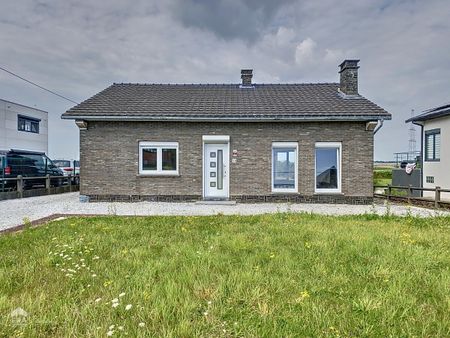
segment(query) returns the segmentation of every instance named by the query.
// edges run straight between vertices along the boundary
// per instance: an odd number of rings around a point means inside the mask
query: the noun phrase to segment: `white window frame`
[[[339,194],[342,192],[342,188],[341,184],[342,180],[342,142],[315,142],[314,156],[315,160],[314,162],[315,168],[314,185],[315,193],[328,193],[332,194],[335,193]],[[316,150],[319,148],[334,148],[338,149],[338,154],[337,159],[338,163],[337,165],[338,173],[337,177],[338,181],[338,189],[317,188],[317,155]]]
[[[179,147],[178,142],[154,142],[141,141],[139,144],[139,175],[158,176],[162,176],[179,175]],[[143,149],[157,149],[157,170],[146,170],[142,169],[143,161]],[[176,170],[162,170],[162,149],[176,149]]]
[[[271,191],[274,193],[298,193],[298,158],[299,160],[298,153],[298,142],[272,142],[271,153],[272,162],[271,175]],[[274,148],[295,148],[295,187],[291,189],[283,188],[274,188],[274,171],[275,167],[274,154]]]

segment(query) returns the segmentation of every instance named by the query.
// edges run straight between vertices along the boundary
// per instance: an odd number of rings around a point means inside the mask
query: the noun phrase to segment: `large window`
[[[18,131],[22,131],[34,133],[39,133],[39,124],[40,120],[20,115],[18,115]]]
[[[316,142],[315,157],[315,167],[316,183],[315,190],[316,192],[335,193],[341,193],[341,143],[335,142]]]
[[[139,142],[139,173],[146,175],[178,175],[178,143],[174,142]]]
[[[293,142],[276,142],[272,144],[272,192],[297,192],[298,177],[297,179],[298,165],[297,161],[298,155],[298,144]]]
[[[440,150],[441,138],[440,129],[435,129],[431,130],[425,131],[425,161],[440,161]]]

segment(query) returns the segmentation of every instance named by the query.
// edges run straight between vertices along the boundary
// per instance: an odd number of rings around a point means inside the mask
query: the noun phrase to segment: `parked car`
[[[16,189],[17,185],[16,181],[5,181],[1,178],[14,178],[20,175],[23,177],[43,177],[47,175],[60,177],[51,178],[50,183],[53,186],[60,186],[64,184],[66,180],[62,170],[53,164],[53,162],[44,154],[46,153],[12,149],[8,151],[0,151],[0,190],[12,190]],[[28,189],[37,186],[45,186],[45,179],[39,178],[37,178],[23,181],[24,189]]]
[[[79,176],[75,176],[80,174],[80,161],[76,160],[53,160],[53,163],[58,167],[63,170],[64,176],[70,176],[68,175],[74,176],[72,179],[72,183],[75,184],[79,184]]]

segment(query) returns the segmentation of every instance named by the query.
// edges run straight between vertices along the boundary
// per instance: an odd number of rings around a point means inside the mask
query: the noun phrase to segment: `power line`
[[[2,70],[7,73],[35,86],[50,93],[75,104],[79,104],[79,103],[66,97],[55,92],[37,84],[18,75],[4,68],[0,67],[0,70]]]

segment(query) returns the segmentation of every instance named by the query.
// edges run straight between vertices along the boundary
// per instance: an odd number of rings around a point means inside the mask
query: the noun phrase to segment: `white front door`
[[[204,189],[204,199],[228,199],[229,195],[229,148],[228,143],[204,143],[204,150],[203,162],[204,168],[203,179]]]

